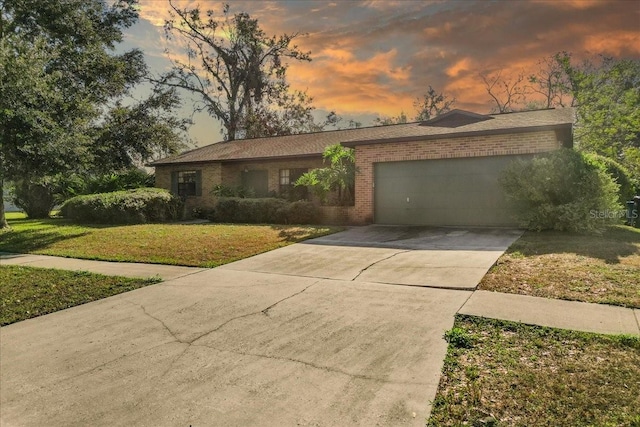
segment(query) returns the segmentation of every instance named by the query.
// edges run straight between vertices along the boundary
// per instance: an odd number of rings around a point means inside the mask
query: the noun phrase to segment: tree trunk
[[[5,212],[4,207],[4,202],[3,179],[4,178],[0,177],[0,229],[6,229],[10,228],[8,223],[6,220]]]

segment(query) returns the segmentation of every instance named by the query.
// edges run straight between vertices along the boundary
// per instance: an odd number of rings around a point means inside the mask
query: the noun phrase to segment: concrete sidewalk
[[[155,264],[112,262],[87,260],[43,255],[0,253],[0,265],[21,265],[33,267],[48,268],[54,268],[75,271],[85,271],[107,275],[145,278],[158,276],[165,281],[175,279],[206,270],[202,268]]]
[[[601,304],[578,302],[478,290],[473,293],[469,299],[458,312],[463,314],[519,322],[527,324],[606,334],[625,334],[640,335],[640,310]]]
[[[640,310],[599,304],[560,300],[529,296],[476,290],[457,313],[496,319],[520,322],[527,324],[606,334],[625,334],[640,335]],[[0,253],[0,265],[23,265],[46,268],[56,268],[77,271],[86,271],[109,275],[116,275],[128,277],[151,277],[158,276],[167,281],[207,270],[203,268],[139,263],[123,263],[87,260],[41,255]],[[234,269],[231,265],[224,269]],[[243,262],[237,262],[232,265],[239,265]]]

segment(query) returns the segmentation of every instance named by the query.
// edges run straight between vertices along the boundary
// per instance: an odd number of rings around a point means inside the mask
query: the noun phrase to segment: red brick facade
[[[196,207],[211,209],[215,206],[215,198],[212,193],[215,186],[219,184],[230,187],[239,187],[242,182],[242,172],[246,170],[268,170],[268,191],[279,193],[279,175],[281,169],[299,169],[303,168],[310,169],[323,167],[322,158],[319,156],[292,160],[271,160],[222,163],[218,162],[206,163],[199,163],[180,165],[156,166],[155,178],[156,182],[156,187],[171,190],[172,186],[171,180],[172,172],[200,170],[202,175],[202,196],[189,196],[186,201],[187,212]]]
[[[355,209],[351,216],[351,222],[358,224],[367,224],[373,222],[374,208],[373,191],[374,175],[373,177],[374,163],[385,162],[485,156],[529,154],[551,151],[559,148],[561,144],[557,139],[555,130],[534,132],[494,135],[485,135],[443,139],[363,145],[356,146],[356,165],[359,171],[356,177],[355,198]]]
[[[373,223],[374,208],[373,191],[374,178],[373,173],[375,163],[384,162],[507,155],[530,154],[555,150],[561,145],[554,130],[493,135],[482,135],[417,141],[382,143],[356,146],[356,165],[358,169],[355,190],[355,206],[323,211],[323,215],[332,222],[341,221],[357,224]],[[289,160],[259,160],[239,162],[228,162],[196,163],[181,165],[156,166],[156,186],[171,190],[171,173],[175,171],[202,170],[202,196],[187,197],[187,211],[195,207],[213,208],[216,199],[211,193],[214,187],[219,184],[231,187],[241,186],[242,172],[246,170],[268,170],[268,188],[270,192],[279,193],[279,173],[280,169],[316,168],[323,167],[322,157],[318,156]]]

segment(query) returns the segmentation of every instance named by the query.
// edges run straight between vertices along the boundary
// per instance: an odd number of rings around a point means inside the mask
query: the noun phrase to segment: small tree
[[[422,98],[418,97],[414,102],[414,107],[417,112],[415,119],[417,121],[426,121],[439,115],[450,111],[456,101],[455,97],[451,98],[443,93],[439,93],[429,84],[429,88]]]
[[[515,161],[506,168],[500,180],[508,200],[512,202],[517,217],[526,229],[541,231],[549,229],[578,232],[599,230],[613,215],[619,208],[617,197],[618,186],[609,175],[585,157],[582,153],[569,149],[561,149],[550,153],[538,156],[529,161],[521,160]]]
[[[308,186],[320,198],[323,203],[326,203],[329,193],[333,191],[337,191],[337,205],[344,205],[352,204],[354,200],[354,189],[356,168],[355,165],[355,154],[353,149],[342,147],[339,143],[326,148],[323,154],[324,162],[330,165],[324,168],[314,169],[302,175],[295,183],[296,186]]]

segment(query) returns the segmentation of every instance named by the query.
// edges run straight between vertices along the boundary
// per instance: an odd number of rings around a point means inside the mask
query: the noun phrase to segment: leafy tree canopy
[[[172,15],[165,25],[165,32],[168,39],[184,42],[186,59],[172,58],[173,69],[156,80],[160,84],[184,90],[195,95],[198,100],[195,106],[196,111],[205,111],[222,122],[225,140],[248,137],[280,135],[315,130],[315,125],[311,116],[311,99],[305,94],[291,90],[286,78],[287,60],[310,61],[309,53],[302,51],[293,43],[299,33],[269,36],[260,27],[258,21],[246,13],[231,14],[229,6],[225,4],[220,15],[212,10],[202,11],[199,6],[180,9],[169,0]]]
[[[37,0],[0,0],[0,186],[5,179],[38,182],[47,176],[82,169],[91,170],[96,163],[105,161],[96,145],[104,143],[106,130],[98,131],[109,119],[103,120],[104,114],[115,101],[116,110],[110,116],[116,115],[123,108],[119,102],[133,86],[143,81],[147,71],[142,52],[136,49],[120,54],[115,54],[115,47],[122,39],[124,30],[137,20],[136,0],[119,0],[110,6],[100,0],[72,0],[44,2]],[[145,153],[129,141],[128,153],[134,157]],[[6,225],[4,211],[0,208],[0,227]],[[150,100],[143,104],[152,109],[154,101]],[[148,140],[149,145],[157,142]]]

